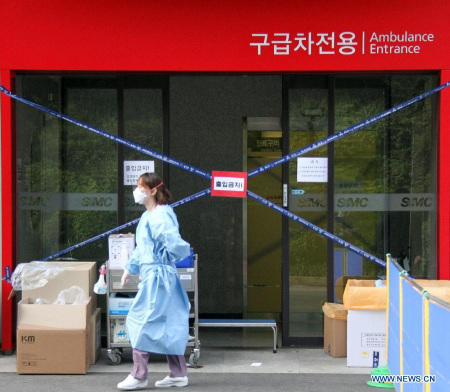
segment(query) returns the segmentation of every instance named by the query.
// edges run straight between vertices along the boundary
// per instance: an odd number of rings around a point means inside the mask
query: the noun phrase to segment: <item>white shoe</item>
[[[134,390],[141,389],[147,387],[148,383],[148,380],[142,380],[134,378],[131,374],[129,375],[128,375],[126,379],[117,385],[117,388],[121,390]]]
[[[157,381],[155,384],[156,387],[170,387],[174,386],[179,387],[183,387],[188,385],[188,378],[187,376],[181,377],[174,377],[166,376],[163,380]]]

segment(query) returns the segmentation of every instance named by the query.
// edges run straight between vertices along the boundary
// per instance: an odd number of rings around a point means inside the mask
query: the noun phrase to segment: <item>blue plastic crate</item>
[[[193,268],[194,266],[194,254],[192,251],[189,256],[181,261],[175,264],[177,268]]]

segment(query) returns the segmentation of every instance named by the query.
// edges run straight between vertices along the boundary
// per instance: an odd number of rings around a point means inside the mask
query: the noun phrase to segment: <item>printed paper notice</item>
[[[307,158],[297,158],[297,182],[327,182],[328,174],[328,158],[311,157]]]
[[[148,172],[149,173],[153,173],[155,169],[154,168],[154,161],[124,161],[124,185],[136,185],[137,181],[141,174]]]

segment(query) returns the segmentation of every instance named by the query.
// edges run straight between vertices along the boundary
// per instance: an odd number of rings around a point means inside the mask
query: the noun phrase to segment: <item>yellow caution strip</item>
[[[400,274],[399,275],[399,326],[400,353],[400,375],[404,375],[403,364],[403,290],[402,285],[403,277],[402,273]],[[400,392],[403,392],[403,383],[400,383]]]
[[[424,321],[423,339],[424,343],[424,365],[425,363],[424,375],[430,375],[429,347],[429,300],[424,296],[424,307],[423,311]],[[425,383],[426,392],[429,392],[430,390],[431,383]]]

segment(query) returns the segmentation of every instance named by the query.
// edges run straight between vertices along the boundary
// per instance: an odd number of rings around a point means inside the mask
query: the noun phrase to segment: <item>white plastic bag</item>
[[[64,290],[59,293],[57,298],[54,304],[61,304],[84,305],[88,303],[88,299],[86,297],[84,290],[78,286],[73,286],[69,288]]]
[[[35,261],[28,263],[20,263],[15,269],[11,277],[12,286],[15,291],[26,290],[30,290],[42,287],[46,285],[48,281],[49,281],[58,275],[63,271],[72,267],[64,266],[64,263],[51,263]]]

